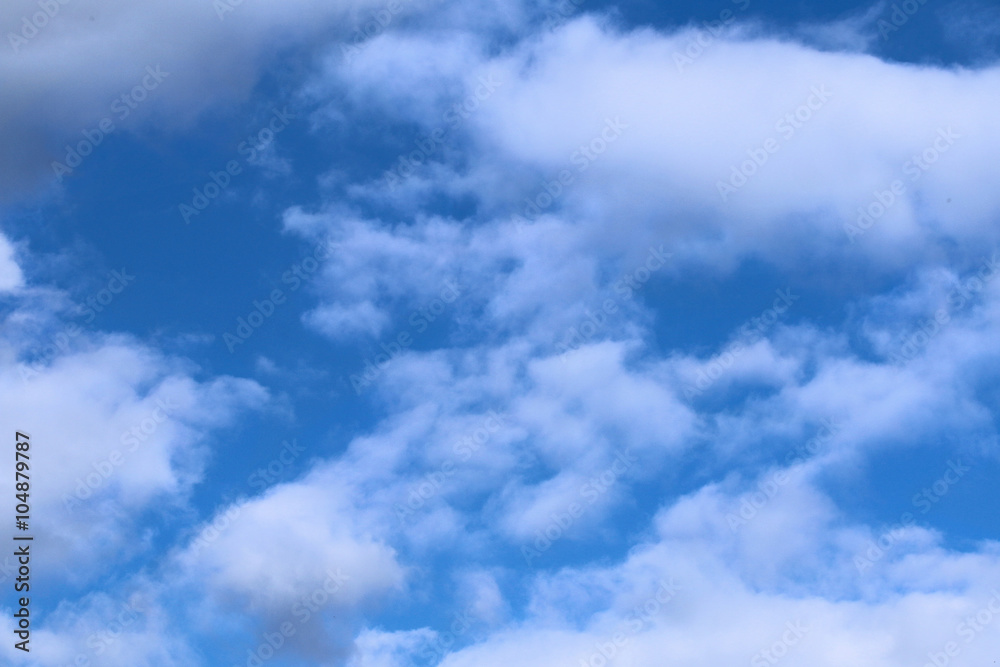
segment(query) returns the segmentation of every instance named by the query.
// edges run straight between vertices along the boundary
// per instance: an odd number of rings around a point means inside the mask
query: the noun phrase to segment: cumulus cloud
[[[255,382],[224,377],[204,382],[191,378],[191,365],[167,357],[123,336],[89,337],[83,348],[55,357],[46,366],[30,366],[27,358],[8,363],[0,370],[0,394],[5,405],[25,423],[38,424],[30,435],[37,443],[35,465],[48,481],[32,497],[40,518],[35,524],[53,544],[60,544],[61,557],[51,552],[46,556],[65,566],[67,554],[73,554],[73,568],[62,573],[66,577],[86,576],[81,564],[98,565],[107,551],[145,549],[149,544],[131,542],[126,529],[139,513],[159,502],[180,503],[201,476],[211,431],[232,423],[237,415],[248,408],[259,408],[267,398],[267,392]],[[58,421],[45,418],[55,410],[64,417]],[[12,491],[12,481],[4,484]]]
[[[188,571],[219,593],[220,600],[239,600],[241,604],[269,616],[281,615],[290,616],[315,591],[323,588],[328,579],[333,578],[337,586],[331,602],[332,607],[350,607],[403,584],[403,570],[397,562],[392,549],[381,543],[352,517],[353,508],[344,491],[333,484],[335,476],[326,471],[303,482],[276,487],[260,498],[247,501],[229,510],[231,525],[212,541],[196,541],[178,557]]]
[[[832,665],[846,659],[864,665],[919,664],[951,643],[973,659],[985,659],[996,646],[967,619],[981,610],[1000,609],[1000,598],[979,583],[997,568],[996,545],[985,545],[983,557],[939,553],[940,563],[963,572],[947,583],[931,581],[930,569],[908,584],[908,593],[892,589],[901,568],[913,573],[901,557],[883,573],[885,586],[863,599],[828,596],[828,580],[843,581],[855,549],[863,550],[869,545],[846,528],[837,528],[831,505],[800,479],[786,487],[787,502],[773,503],[739,533],[719,524],[728,504],[736,505],[734,497],[717,489],[705,489],[663,510],[656,519],[656,536],[634,548],[627,558],[608,567],[574,568],[539,576],[532,587],[529,617],[523,623],[453,653],[440,664],[449,666],[506,664],[557,665],[601,664],[610,660],[637,665],[657,664],[666,654],[677,664],[694,666],[725,661],[757,664]],[[772,557],[782,564],[767,568],[783,576],[771,581],[750,581]],[[803,564],[801,555],[817,559]]]
[[[47,3],[48,13],[34,0],[19,0],[4,4],[0,18],[9,29],[0,56],[0,81],[5,89],[17,89],[0,114],[0,128],[10,140],[3,159],[4,172],[11,176],[0,193],[7,200],[25,196],[25,191],[53,178],[52,161],[65,162],[67,145],[73,147],[85,139],[85,132],[97,137],[109,131],[99,125],[106,118],[114,127],[136,132],[187,127],[201,114],[215,106],[245,99],[264,71],[277,44],[292,43],[303,49],[336,35],[345,40],[352,29],[385,3],[365,0],[333,4],[307,0],[291,3],[253,3],[181,1],[164,7],[147,7],[138,12],[132,3],[80,1]],[[151,79],[148,67],[160,73]]]
[[[1000,82],[996,65],[963,69],[890,63],[864,53],[871,12],[833,25],[798,28],[808,42],[736,29],[717,37],[696,56],[684,51],[697,28],[624,30],[590,14],[502,40],[460,10],[450,8],[432,31],[427,15],[377,34],[354,52],[333,43],[299,98],[316,105],[315,128],[378,116],[426,135],[446,127],[447,141],[413,161],[409,146],[380,180],[341,175],[342,194],[286,209],[283,232],[329,243],[302,322],[342,346],[379,346],[387,360],[356,369],[378,420],[298,478],[220,505],[193,534],[184,531],[152,576],[155,614],[131,627],[108,659],[168,665],[191,659],[184,637],[154,652],[154,637],[170,634],[170,613],[245,638],[293,623],[296,655],[315,663],[373,667],[495,665],[704,664],[915,665],[946,652],[984,663],[997,647],[987,626],[1000,611],[1000,596],[983,584],[1000,574],[1000,545],[988,539],[954,544],[939,524],[907,521],[884,530],[843,500],[843,481],[889,450],[958,452],[984,462],[992,458],[1000,303],[994,248],[1000,203],[989,176],[1000,139],[991,122]],[[213,438],[270,396],[256,381],[211,375],[126,334],[76,333],[46,353],[29,344],[34,334],[60,342],[59,295],[38,291],[3,316],[21,331],[0,336],[0,401],[34,424],[49,487],[39,493],[39,530],[63,550],[54,559],[73,583],[88,582],[99,558],[126,548],[124,559],[154,543],[154,529],[136,529],[139,512],[181,506],[201,478]],[[38,139],[100,116],[108,99],[148,61],[172,72],[141,113],[150,127],[175,128],[215,104],[244,96],[260,73],[272,28],[306,46],[326,41],[353,9],[300,1],[296,7],[243,4],[218,17],[207,4],[136,14],[126,7],[69,4],[17,54],[32,86],[0,124],[25,130],[9,161],[26,165]],[[721,339],[695,348],[671,347],[684,321],[665,322],[657,299],[707,275],[742,299],[741,266],[758,262],[763,276],[798,277],[813,297],[768,292],[763,313],[743,323],[719,314]],[[48,627],[49,662],[65,661],[123,600],[96,595],[60,609]],[[20,300],[24,284],[11,244],[0,237],[0,294]],[[177,613],[166,581],[202,595],[199,603]],[[38,85],[43,66],[76,42],[81,53]],[[850,297],[829,284],[859,273],[879,277]],[[496,4],[488,11],[523,29],[521,7]],[[258,356],[261,375],[276,375],[274,362]],[[110,67],[124,48],[135,67]],[[80,84],[83,69],[105,73]]]
[[[852,262],[859,256],[898,271],[915,258],[934,258],[937,243],[948,239],[968,249],[993,241],[998,203],[984,179],[997,142],[983,115],[996,101],[996,66],[962,70],[888,63],[867,54],[823,51],[792,41],[761,37],[715,39],[693,63],[677,63],[690,34],[611,30],[588,15],[493,56],[477,55],[464,43],[388,34],[349,67],[366,75],[343,85],[362,88],[404,117],[432,129],[441,122],[425,111],[428,82],[402,89],[398,79],[390,88],[377,73],[404,69],[417,47],[430,61],[467,62],[467,66],[431,68],[437,90],[458,89],[448,97],[451,103],[475,92],[479,75],[503,82],[460,125],[463,164],[457,174],[415,164],[413,180],[440,178],[437,192],[451,192],[457,177],[466,193],[477,198],[484,212],[507,217],[532,211],[531,203],[587,222],[591,241],[610,249],[639,246],[650,235],[678,249],[685,260],[727,267],[740,257],[761,256],[785,266],[797,259]],[[544,188],[567,170],[574,181],[547,201]],[[382,203],[397,203],[396,187],[365,190]],[[397,67],[364,63],[397,57]],[[337,65],[327,77],[338,81],[347,75]],[[447,155],[434,155],[428,162],[449,162]],[[902,111],[893,100],[907,100]]]

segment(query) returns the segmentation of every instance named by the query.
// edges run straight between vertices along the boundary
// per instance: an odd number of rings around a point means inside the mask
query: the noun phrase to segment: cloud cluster
[[[305,50],[336,35],[343,39],[350,28],[364,21],[385,3],[369,0],[335,4],[306,0],[291,3],[183,0],[167,6],[138,8],[127,2],[17,0],[3,5],[0,21],[9,28],[0,51],[0,86],[16,91],[0,113],[0,129],[9,140],[1,165],[7,177],[0,197],[7,201],[24,198],[28,191],[52,181],[54,161],[64,162],[69,150],[88,137],[123,131],[143,133],[186,128],[206,111],[245,99],[270,63],[271,55],[284,43]],[[156,68],[166,76],[154,91],[149,88],[148,68]]]
[[[406,179],[415,185],[387,189],[375,183],[355,192],[406,210],[425,201],[432,192],[476,196],[482,211],[502,218],[524,213],[525,203],[564,169],[573,172],[575,181],[543,209],[586,223],[592,244],[619,251],[651,235],[679,252],[680,260],[726,268],[742,258],[760,256],[786,267],[802,266],[798,260],[844,266],[871,261],[892,270],[935,258],[941,243],[956,243],[966,250],[994,242],[998,201],[986,181],[989,161],[998,147],[985,115],[996,101],[998,72],[995,65],[970,71],[885,62],[864,53],[820,51],[803,44],[775,38],[718,39],[690,66],[678,69],[673,60],[692,36],[684,31],[666,35],[651,30],[618,32],[585,15],[550,33],[527,39],[493,56],[458,41],[388,34],[351,64],[333,63],[327,77],[432,131],[437,111],[474,90],[481,75],[503,82],[461,126],[461,151],[431,159]],[[447,63],[424,71],[419,85],[404,87],[394,75],[417,60]],[[600,136],[609,118],[625,126],[614,144]],[[857,227],[876,227],[857,240]],[[454,90],[444,101],[430,97]]]
[[[384,26],[353,52],[329,37],[351,9],[304,1],[290,8],[273,4],[180,5],[150,12],[68,3],[16,53],[27,92],[0,123],[25,129],[7,161],[31,167],[38,142],[100,116],[123,80],[161,62],[172,76],[141,111],[150,127],[169,126],[250,91],[277,26],[284,39],[328,49],[300,98],[315,105],[314,128],[379,119],[419,133],[378,179],[349,177],[341,192],[284,212],[283,231],[333,249],[317,266],[302,324],[343,349],[380,347],[385,357],[363,382],[378,425],[348,437],[343,451],[253,497],[225,501],[193,534],[183,531],[142,577],[125,578],[150,600],[107,664],[198,664],[199,631],[153,647],[186,619],[240,639],[257,658],[283,649],[308,662],[356,667],[653,664],[914,665],[954,658],[984,663],[998,648],[992,630],[1000,599],[985,583],[1000,575],[1000,545],[985,539],[957,547],[931,517],[883,528],[842,499],[859,469],[892,450],[940,454],[942,475],[955,457],[984,466],[994,459],[1000,292],[996,248],[1000,200],[989,176],[1000,142],[991,114],[1000,90],[996,65],[969,70],[890,63],[855,50],[819,49],[799,41],[734,30],[680,61],[696,30],[621,29],[592,14],[529,32],[518,5],[490,4],[487,10],[521,33],[501,40],[457,9]],[[61,549],[47,556],[73,586],[93,584],[111,553],[123,563],[154,548],[154,529],[139,529],[142,514],[183,509],[217,437],[231,437],[241,414],[266,406],[272,393],[253,380],[207,376],[192,364],[127,335],[87,332],[42,353],[31,340],[55,338],[63,324],[59,293],[25,283],[14,246],[0,236],[0,294],[7,304],[0,344],[0,403],[39,428],[39,533]],[[765,295],[748,320],[719,314],[724,339],[682,349],[668,335],[687,326],[661,304],[706,279],[740,300]],[[64,663],[126,596],[89,594],[55,613],[43,665]],[[746,287],[737,270],[755,262],[772,287]],[[75,44],[80,51],[62,70],[43,67]],[[177,592],[202,591],[199,603],[181,608]],[[7,54],[0,76],[15,77]]]

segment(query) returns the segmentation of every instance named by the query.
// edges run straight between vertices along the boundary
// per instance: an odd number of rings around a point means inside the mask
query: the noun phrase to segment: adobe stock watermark
[[[853,557],[853,562],[860,575],[864,574],[866,570],[870,569],[889,552],[908,529],[916,525],[915,516],[910,512],[905,512],[901,514],[899,522],[892,525],[884,526],[882,532],[876,540],[868,540],[866,551]]]
[[[287,302],[287,296],[285,290],[275,287],[267,296],[260,300],[253,300],[251,309],[245,317],[241,316],[236,318],[236,326],[233,333],[225,332],[222,339],[230,353],[234,353],[237,347],[246,342],[276,311],[279,306]],[[333,244],[325,242],[315,245],[312,253],[282,273],[281,284],[286,285],[288,293],[294,293],[319,270],[322,260],[326,259],[333,251]]]
[[[492,409],[479,426],[463,436],[453,444],[451,457],[446,460],[436,469],[423,475],[418,482],[411,484],[405,503],[396,503],[394,510],[398,520],[402,524],[407,522],[433,498],[441,493],[447,481],[458,473],[458,463],[466,463],[482,450],[489,442],[494,434],[498,432],[505,424],[506,417]]]
[[[326,579],[313,592],[302,597],[291,608],[291,617],[276,625],[274,631],[264,633],[256,648],[248,649],[245,662],[236,664],[232,667],[260,667],[275,656],[287,642],[302,627],[325,607],[341,589],[350,578],[337,567],[336,571],[326,570]]]
[[[664,245],[660,244],[658,248],[650,246],[646,261],[633,270],[622,275],[613,287],[617,297],[604,299],[596,314],[585,308],[585,319],[579,325],[570,327],[562,342],[555,344],[562,363],[567,363],[567,353],[578,349],[592,340],[601,331],[606,328],[610,316],[618,312],[620,306],[617,298],[630,299],[651,279],[654,272],[663,267],[672,254],[665,251]]]
[[[17,53],[32,39],[36,36],[58,15],[61,10],[71,0],[38,0],[37,5],[40,11],[22,17],[20,30],[16,33],[8,32],[8,40],[14,53]]]
[[[278,481],[287,468],[291,467],[301,454],[305,451],[305,447],[297,444],[297,438],[290,441],[286,440],[282,442],[282,447],[279,453],[265,465],[256,470],[248,476],[247,483],[252,487],[262,490]]]
[[[453,615],[447,630],[440,632],[435,631],[434,637],[423,646],[417,655],[429,665],[438,665],[460,640],[468,634],[473,625],[470,610],[466,609]]]
[[[876,540],[868,540],[866,550],[854,557],[853,562],[859,573],[863,574],[889,553],[909,527],[916,526],[915,517],[911,512],[902,512],[898,523],[884,529]],[[939,479],[913,496],[911,502],[913,506],[920,509],[922,514],[929,512],[971,468],[963,465],[958,461],[949,460],[945,471]]]
[[[726,519],[730,529],[734,533],[758,516],[759,512],[772,500],[789,481],[788,474],[783,470],[775,470],[765,479],[758,481],[756,490],[743,494],[737,513],[727,513]],[[788,453],[784,465],[788,467],[816,455],[822,448],[842,428],[831,419],[823,419],[817,433],[804,444]]]
[[[961,280],[958,285],[949,292],[946,302],[952,309],[942,308],[935,311],[932,317],[922,321],[915,331],[903,336],[899,348],[888,355],[890,362],[901,365],[913,360],[951,321],[954,314],[960,312],[978,296],[995,277],[1000,266],[1000,254],[994,252],[991,258],[985,259],[973,276]]]
[[[786,630],[782,633],[781,637],[768,647],[761,650],[751,658],[751,667],[768,667],[776,664],[789,653],[791,649],[797,645],[807,633],[809,628],[803,626],[801,620],[786,622],[785,626]]]
[[[580,667],[604,667],[615,664],[615,660],[619,658],[624,650],[635,636],[648,626],[652,626],[653,619],[675,598],[681,589],[672,577],[668,580],[660,579],[657,591],[641,604],[633,608],[615,633],[607,641],[595,643],[594,650],[588,657],[579,659]]]
[[[155,400],[156,407],[143,419],[121,434],[119,441],[125,450],[113,449],[106,458],[92,463],[94,471],[76,479],[76,487],[72,496],[64,494],[62,500],[65,507],[72,512],[82,502],[92,497],[112,476],[140,446],[156,433],[162,424],[168,421],[170,417],[179,407],[168,398]]]
[[[745,186],[783,145],[792,139],[798,131],[802,129],[829,100],[833,95],[823,83],[812,87],[804,103],[792,111],[785,114],[775,122],[774,129],[780,134],[780,139],[773,136],[764,140],[761,146],[747,149],[748,159],[737,165],[731,166],[729,178],[725,181],[717,180],[716,187],[723,202],[728,201],[729,197]]]
[[[778,493],[781,487],[788,483],[789,479],[788,474],[783,470],[776,470],[770,474],[767,479],[759,480],[755,491],[743,495],[738,513],[729,512],[726,516],[726,520],[732,532],[736,532],[740,528],[746,525],[757,516],[758,512],[772,500]]]
[[[876,25],[884,42],[887,41],[890,35],[900,29],[907,24],[910,18],[914,15],[926,4],[928,0],[904,0],[899,3],[894,3],[891,7],[891,12],[888,21],[884,19],[880,19]]]
[[[688,399],[701,395],[706,391],[734,365],[737,359],[745,353],[748,348],[759,340],[800,297],[791,293],[790,288],[775,290],[777,297],[773,302],[772,306],[743,324],[739,330],[739,336],[722,352],[713,359],[706,367],[699,370],[693,385],[687,385],[684,390],[684,396]]]
[[[955,633],[963,640],[965,645],[971,644],[1000,613],[1000,592],[995,588],[991,590],[993,595],[984,606],[973,615],[966,616],[955,628]],[[963,647],[956,641],[948,641],[940,651],[931,651],[927,653],[928,661],[922,667],[945,667],[961,654]]]
[[[961,461],[953,461],[949,460],[947,468],[943,475],[929,486],[924,488],[912,498],[912,504],[921,510],[924,515],[931,510],[934,504],[938,503],[950,490],[972,468],[961,464]]]
[[[252,487],[262,489],[278,481],[282,473],[295,462],[301,453],[305,451],[305,447],[299,446],[296,439],[283,441],[278,455],[266,464],[249,475],[246,482]],[[195,538],[191,541],[191,554],[196,555],[202,550],[216,541],[242,514],[243,502],[237,502],[232,505],[223,513],[216,514],[212,521],[204,525]]]
[[[842,430],[842,425],[832,418],[825,418],[820,421],[820,426],[815,435],[807,441],[798,447],[788,452],[785,459],[784,464],[787,468],[817,455],[822,449],[838,432]]]
[[[362,25],[356,26],[353,32],[353,37],[350,42],[341,44],[341,53],[344,63],[349,65],[356,58],[367,48],[368,41],[383,33],[397,15],[403,11],[405,5],[409,4],[413,0],[389,0],[383,8],[373,12],[370,19]]]
[[[871,228],[902,198],[906,191],[906,183],[900,179],[895,179],[889,185],[887,189],[874,191],[872,200],[869,204],[858,207],[856,223],[845,223],[844,230],[850,242],[855,243],[857,238],[864,235]],[[914,155],[901,166],[902,171],[912,182],[916,182],[963,136],[954,132],[951,127],[937,129],[937,135],[931,144],[918,154]]]
[[[470,93],[447,109],[442,116],[443,125],[438,126],[425,136],[414,140],[415,149],[408,153],[399,155],[394,166],[384,172],[382,179],[389,192],[395,192],[405,179],[412,175],[445,145],[446,136],[461,125],[475,113],[493,94],[503,83],[492,73],[477,78],[477,84]]]
[[[185,224],[190,224],[191,218],[199,215],[229,187],[233,178],[243,172],[243,166],[238,159],[231,159],[218,171],[210,171],[208,178],[202,186],[193,188],[193,196],[190,204],[182,203],[178,206],[179,212]],[[237,154],[244,159],[246,164],[252,164],[257,158],[258,154],[264,151],[275,139],[278,134],[288,127],[290,120],[295,119],[296,115],[288,112],[287,107],[280,110],[273,110],[271,120],[258,131],[250,135],[237,145]]]
[[[534,195],[525,198],[520,212],[511,217],[518,232],[536,219],[556,202],[576,180],[574,173],[569,168],[560,170],[552,180],[543,182]],[[569,157],[570,164],[575,167],[577,175],[583,173],[620,138],[629,125],[621,121],[617,115],[614,119],[606,118],[604,128],[586,143],[580,145]]]
[[[452,621],[445,632],[436,632],[434,638],[421,648],[418,654],[420,658],[426,660],[428,665],[437,665],[468,632],[472,627],[472,621],[470,617],[470,610],[464,610],[452,616]]]
[[[89,635],[86,640],[87,647],[90,651],[77,653],[72,662],[58,667],[98,667],[103,664],[105,659],[100,657],[121,639],[122,635],[140,620],[142,613],[146,611],[145,605],[139,596],[134,596],[128,603],[122,603],[119,612],[100,630]],[[101,659],[93,661],[92,657]]]
[[[242,508],[240,504],[234,504],[223,513],[217,513],[210,522],[203,526],[201,530],[196,537],[192,540],[190,548],[192,556],[196,555],[218,539],[220,535],[232,525],[240,516],[242,512]]]
[[[522,545],[521,552],[528,566],[550,549],[555,542],[562,538],[587,510],[620,481],[639,459],[631,452],[631,447],[617,452],[616,456],[611,466],[582,485],[578,491],[580,500],[571,502],[564,511],[551,514],[549,523],[543,528],[536,531],[533,546]]]
[[[101,119],[93,129],[82,129],[83,139],[73,145],[66,144],[64,162],[54,161],[50,164],[54,174],[60,182],[65,175],[69,175],[82,164],[84,159],[92,153],[116,128],[115,122],[110,114]],[[145,67],[146,73],[138,84],[114,100],[110,106],[111,113],[115,115],[119,122],[123,121],[171,74],[161,70],[159,65]]]
[[[733,23],[736,19],[736,13],[731,9],[727,8],[722,10],[716,20],[702,22],[701,27],[697,28],[695,36],[690,40],[682,53],[675,51],[672,56],[678,72],[683,72],[684,68],[693,64],[723,34],[725,27]],[[732,0],[740,12],[744,11],[751,5],[750,0]]]
[[[305,451],[305,447],[300,446],[294,438],[291,442],[284,440],[279,454],[266,464],[249,475],[246,483],[255,488],[264,489],[278,480],[283,472],[295,462],[300,454]],[[242,515],[242,503],[235,503],[224,512],[216,515],[211,522],[205,525],[191,544],[192,556],[211,544]]]
[[[84,324],[90,324],[135,280],[135,276],[129,274],[124,266],[120,271],[114,270],[108,273],[108,279],[104,286],[95,293],[86,297],[82,303],[74,304],[74,311],[85,318]],[[84,332],[83,328],[78,323],[72,323],[53,335],[49,341],[38,350],[39,356],[32,363],[19,365],[19,373],[23,382],[37,377],[44,369],[45,365],[60,353],[67,354],[71,351],[70,342]]]
[[[362,392],[373,384],[382,374],[391,362],[400,355],[415,342],[415,336],[423,333],[460,297],[464,288],[455,281],[447,278],[437,298],[432,300],[411,312],[408,318],[409,328],[399,331],[395,337],[388,342],[380,342],[379,347],[382,351],[364,358],[362,374],[351,374],[348,379],[356,394],[360,396]]]
[[[553,32],[561,26],[568,22],[571,16],[576,13],[580,6],[583,4],[584,0],[560,0],[555,6],[546,10],[545,15],[545,19],[542,23],[542,30],[549,32]]]

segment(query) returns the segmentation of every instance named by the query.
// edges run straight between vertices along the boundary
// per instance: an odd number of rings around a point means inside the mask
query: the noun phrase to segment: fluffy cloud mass
[[[185,144],[246,99],[254,111],[290,101],[304,126],[266,141],[285,167],[244,174],[174,249],[209,253],[175,289],[210,303],[201,326],[146,313],[78,327],[73,291],[55,284],[72,261],[47,250],[50,232],[35,233],[13,206],[0,245],[0,403],[36,442],[38,568],[67,592],[44,597],[34,663],[5,645],[5,660],[54,667],[82,656],[106,665],[257,664],[369,667],[536,665],[859,665],[882,666],[987,664],[998,651],[1000,548],[994,529],[1000,318],[1000,197],[989,176],[1000,138],[992,115],[1000,94],[997,64],[892,58],[879,49],[884,7],[857,7],[837,20],[780,20],[737,2],[707,22],[669,21],[564,3],[476,3],[476,11],[443,3],[234,3],[226,1],[148,10],[70,3],[0,60],[0,76],[22,90],[0,123],[19,132],[6,161],[22,173],[3,196],[28,201],[27,188],[57,183],[41,154],[99,120],[109,101],[150,64],[171,71],[129,122],[129,132],[168,162],[189,150],[220,167],[231,153]],[[155,225],[168,205],[157,199],[137,210]],[[130,143],[105,146],[108,161],[127,160]],[[217,344],[234,319],[239,350]],[[284,261],[290,246],[328,249]],[[946,13],[947,34],[971,29]],[[5,9],[15,19],[35,6]]]

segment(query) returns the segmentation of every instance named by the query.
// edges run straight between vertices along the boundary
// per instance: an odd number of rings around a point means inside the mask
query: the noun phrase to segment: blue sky
[[[985,664],[997,655],[997,459],[1000,197],[995,186],[998,9],[986,2],[817,3],[483,2],[192,0],[139,9],[126,2],[14,2],[1,8],[6,43],[0,53],[4,149],[0,156],[0,422],[34,439],[35,621],[31,654],[0,645],[4,665],[239,665],[384,667],[494,665],[862,665]],[[13,630],[10,565],[0,558],[6,636]]]

